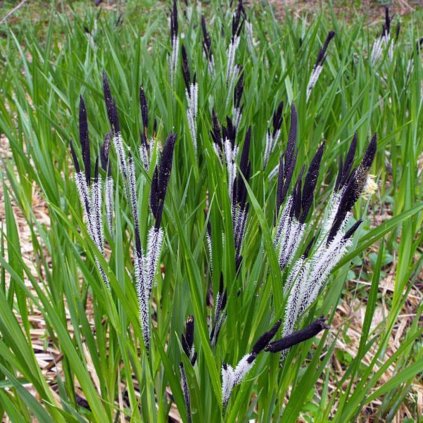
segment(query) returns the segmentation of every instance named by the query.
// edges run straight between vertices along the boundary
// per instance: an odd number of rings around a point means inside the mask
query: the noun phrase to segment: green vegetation
[[[141,10],[134,1],[118,10],[87,8],[77,1],[52,14],[50,24],[30,27],[23,8],[15,25],[1,26],[0,184],[0,413],[14,422],[62,422],[167,421],[169,417],[187,422],[188,414],[181,386],[179,365],[182,361],[191,395],[192,421],[274,421],[347,422],[367,418],[417,420],[422,409],[417,393],[422,388],[423,352],[421,346],[423,215],[423,77],[422,54],[415,44],[422,35],[422,11],[408,17],[395,42],[396,17],[391,27],[392,58],[387,46],[374,64],[369,57],[380,30],[370,30],[359,20],[344,22],[328,14],[316,14],[310,22],[287,15],[283,23],[276,20],[269,5],[258,3],[245,10],[254,35],[249,39],[244,25],[235,62],[242,65],[244,78],[243,111],[236,141],[242,148],[248,126],[252,126],[250,151],[251,171],[247,186],[249,215],[241,252],[242,262],[237,272],[226,170],[215,153],[211,136],[213,108],[222,124],[233,112],[233,88],[226,83],[227,57],[234,8],[213,1],[203,7],[179,5],[179,40],[186,46],[191,75],[198,82],[197,155],[191,137],[180,54],[173,87],[169,76],[169,5],[151,3]],[[286,270],[281,272],[273,246],[277,177],[268,178],[287,146],[292,103],[298,112],[298,156],[293,180],[309,165],[322,140],[326,140],[313,205],[307,220],[315,230],[333,191],[341,157],[345,158],[355,131],[358,136],[356,166],[375,132],[379,147],[370,172],[378,185],[376,191],[358,200],[353,209],[355,218],[364,219],[347,253],[332,272],[326,288],[295,326],[299,330],[324,315],[331,329],[289,349],[281,368],[279,354],[261,353],[241,384],[235,386],[226,408],[222,406],[222,362],[235,366],[277,319],[284,319]],[[152,322],[150,354],[144,346],[133,273],[134,220],[113,148],[109,156],[115,182],[113,231],[105,226],[106,258],[100,254],[84,223],[69,146],[73,139],[79,158],[79,116],[80,94],[86,102],[92,157],[96,157],[110,127],[103,96],[102,73],[106,71],[117,107],[123,139],[134,157],[142,245],[146,245],[148,230],[155,222],[148,206],[154,168],[145,171],[139,152],[142,125],[138,91],[143,85],[149,106],[149,134],[157,121],[153,144],[160,150],[172,131],[177,137],[162,221],[164,240],[150,303]],[[227,293],[226,317],[215,347],[209,342],[209,335],[221,273]],[[279,101],[285,102],[281,134],[267,166],[263,167],[266,134]],[[335,31],[322,72],[307,102],[306,89],[320,49],[330,29]],[[181,345],[187,316],[194,315],[196,364],[192,366]],[[202,49],[201,14],[205,14],[215,62],[215,73],[210,72]],[[225,242],[213,243],[211,264],[207,244],[208,222],[212,229],[212,241],[225,232]],[[107,274],[109,290],[96,265],[96,259]]]

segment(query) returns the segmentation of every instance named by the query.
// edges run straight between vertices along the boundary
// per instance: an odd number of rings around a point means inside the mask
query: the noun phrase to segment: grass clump
[[[0,104],[3,208],[0,245],[1,282],[0,299],[0,412],[13,421],[190,421],[328,421],[353,421],[369,414],[379,419],[418,418],[418,375],[423,365],[420,341],[421,296],[423,195],[419,164],[423,155],[420,41],[412,22],[394,34],[389,13],[383,15],[383,33],[370,33],[360,22],[345,23],[319,15],[310,23],[287,16],[282,26],[268,6],[235,4],[184,5],[174,2],[171,8],[162,6],[139,27],[113,12],[57,15],[44,38],[6,26],[7,40],[1,44],[4,101]],[[344,312],[347,304],[359,304],[364,315],[359,319]],[[33,198],[41,198],[44,221]]]

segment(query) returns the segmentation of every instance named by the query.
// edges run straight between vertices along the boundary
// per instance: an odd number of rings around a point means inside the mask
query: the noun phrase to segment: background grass
[[[180,5],[180,28],[199,87],[199,158],[196,162],[188,129],[182,74],[178,72],[175,88],[170,87],[167,57],[170,52],[166,3],[130,3],[111,8],[89,8],[84,2],[60,3],[39,12],[40,22],[29,26],[30,17],[23,8],[9,26],[2,26],[0,127],[2,135],[2,193],[0,245],[0,413],[12,421],[138,421],[167,421],[169,415],[176,419],[187,419],[179,381],[178,364],[184,362],[191,391],[194,421],[298,421],[350,421],[371,419],[420,419],[422,387],[418,374],[423,370],[421,335],[423,183],[422,178],[422,65],[414,43],[422,35],[421,10],[405,19],[391,62],[386,56],[374,67],[367,58],[380,27],[369,29],[361,17],[345,23],[329,13],[318,14],[308,21],[287,16],[281,25],[267,4],[256,3],[247,9],[257,45],[249,51],[244,33],[237,56],[245,71],[244,110],[238,140],[241,144],[248,125],[252,125],[250,214],[240,273],[235,274],[233,245],[214,243],[212,275],[206,247],[206,192],[210,200],[209,217],[214,233],[231,233],[231,217],[224,170],[215,157],[209,135],[212,106],[222,120],[231,113],[232,101],[225,82],[226,51],[230,36],[231,7],[214,2],[198,7]],[[222,362],[235,364],[277,317],[283,317],[282,278],[269,242],[274,213],[276,180],[268,177],[286,143],[290,108],[285,108],[282,136],[266,170],[262,165],[265,135],[271,115],[280,100],[297,105],[299,120],[299,169],[308,163],[323,138],[327,142],[314,207],[315,216],[324,208],[336,176],[338,158],[346,153],[353,134],[357,130],[361,155],[372,133],[378,133],[378,154],[372,169],[379,187],[376,193],[355,206],[356,217],[366,217],[352,250],[335,271],[327,289],[303,321],[304,325],[315,315],[329,315],[332,329],[319,338],[293,348],[281,370],[278,357],[262,355],[245,381],[235,390],[225,413],[220,404],[220,370]],[[133,280],[131,255],[132,225],[121,182],[117,184],[115,233],[106,233],[110,258],[108,265],[96,252],[83,223],[69,152],[69,139],[78,139],[78,110],[80,93],[86,98],[93,155],[109,128],[101,87],[101,71],[107,71],[117,103],[125,142],[132,150],[138,151],[140,123],[138,89],[144,85],[151,111],[158,123],[157,142],[161,144],[171,130],[178,134],[173,169],[164,212],[165,243],[153,293],[155,326],[150,358],[143,349]],[[207,324],[213,313],[207,302],[209,288],[216,294],[221,271],[228,291],[227,318],[215,349],[209,346]],[[337,33],[321,76],[307,104],[305,100],[306,85],[320,46],[331,28]],[[179,339],[187,314],[195,315],[198,364],[192,369],[181,349]],[[142,239],[147,235],[149,180],[136,154],[139,190]],[[209,74],[202,52],[199,16],[206,14],[216,62],[216,76]],[[93,263],[96,254],[107,270],[112,289],[107,291]],[[112,165],[117,178],[116,158],[112,154]],[[410,59],[414,65],[410,73],[406,72]]]

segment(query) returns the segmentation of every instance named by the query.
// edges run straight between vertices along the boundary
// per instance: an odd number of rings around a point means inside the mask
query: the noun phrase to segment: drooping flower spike
[[[188,106],[187,111],[187,119],[195,153],[197,152],[197,124],[198,102],[198,84],[195,79],[195,74],[193,80],[191,77],[186,49],[182,43],[182,71],[186,88],[186,98]]]
[[[328,329],[323,318],[320,318],[305,328],[277,341],[270,342],[280,328],[281,320],[278,320],[270,330],[262,335],[254,345],[250,353],[245,355],[238,363],[235,368],[225,363],[222,366],[222,399],[223,407],[226,407],[231,395],[233,389],[236,385],[240,384],[247,374],[253,367],[258,354],[262,351],[276,353],[312,338],[324,329]]]
[[[329,327],[326,323],[325,318],[319,318],[303,329],[293,333],[279,340],[271,342],[266,345],[264,349],[267,352],[271,352],[273,353],[280,352],[300,343],[304,342],[320,333],[322,330],[329,329]]]
[[[321,73],[323,69],[323,65],[326,58],[327,50],[330,42],[335,36],[335,31],[330,31],[327,36],[325,41],[322,47],[319,52],[308,83],[306,91],[306,98],[308,102],[312,91],[318,80]]]

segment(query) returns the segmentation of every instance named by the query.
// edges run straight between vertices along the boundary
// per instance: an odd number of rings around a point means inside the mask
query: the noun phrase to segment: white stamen
[[[318,79],[322,71],[323,67],[322,65],[318,65],[316,66],[315,66],[312,72],[307,86],[306,93],[306,100],[308,101],[312,91],[317,82]]]

